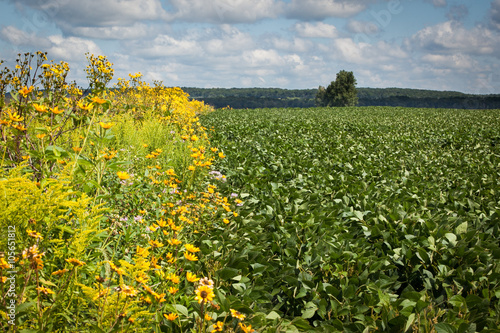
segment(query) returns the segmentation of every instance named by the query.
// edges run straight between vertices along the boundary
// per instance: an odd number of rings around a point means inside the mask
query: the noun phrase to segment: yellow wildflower
[[[121,292],[125,294],[127,296],[133,296],[137,295],[138,291],[134,288],[130,286],[125,285],[121,285]]]
[[[185,244],[184,247],[185,247],[187,251],[194,253],[199,252],[200,250],[199,248],[194,246],[195,245],[189,244]]]
[[[178,315],[174,313],[170,313],[167,315],[168,314],[164,314],[164,316],[167,320],[172,321],[176,320],[178,317]]]
[[[189,260],[190,261],[198,261],[198,257],[188,252],[185,252],[184,254],[185,258]]]
[[[174,287],[169,287],[168,292],[173,295],[177,293],[179,290],[178,288]]]
[[[236,318],[240,320],[244,320],[246,317],[245,315],[233,309],[230,309],[231,315]]]
[[[215,296],[213,289],[205,285],[201,285],[195,291],[196,295],[195,300],[199,303],[205,302],[212,301]]]
[[[211,332],[211,333],[218,332],[222,332],[223,330],[223,324],[224,326],[223,322],[218,321],[215,325],[214,323],[214,328]]]
[[[66,261],[76,267],[79,267],[85,265],[85,262],[83,262],[79,260],[74,258],[69,258],[71,259],[66,259]]]
[[[117,175],[121,180],[125,180],[130,178],[130,176],[127,172],[119,171],[118,170]]]
[[[99,125],[104,129],[108,129],[115,125],[114,123],[109,123],[99,122]]]
[[[199,280],[199,278],[195,275],[197,274],[194,274],[188,271],[186,274],[186,277],[189,282],[195,282]]]
[[[256,331],[252,329],[251,325],[249,325],[247,326],[240,322],[239,325],[243,332],[246,333],[251,333]]]
[[[68,269],[60,269],[62,270],[58,270],[52,273],[51,275],[55,275],[56,276],[61,275],[69,271]]]
[[[47,295],[50,294],[54,294],[54,290],[53,292],[50,288],[47,288],[42,286],[40,287],[35,288],[40,292],[41,292]]]

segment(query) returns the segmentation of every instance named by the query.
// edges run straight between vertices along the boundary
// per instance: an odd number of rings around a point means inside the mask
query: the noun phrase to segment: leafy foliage
[[[202,117],[202,123],[211,130],[211,142],[229,153],[216,165],[227,177],[224,190],[233,190],[245,203],[234,227],[221,235],[219,245],[224,268],[218,273],[221,279],[233,279],[233,295],[254,305],[254,323],[265,324],[281,331],[355,332],[380,331],[403,332],[493,332],[500,328],[500,249],[498,241],[500,148],[498,143],[499,111],[465,110],[373,108],[220,110]]]
[[[358,102],[356,86],[356,80],[353,73],[343,70],[337,73],[335,81],[332,81],[326,89],[320,86],[316,96],[316,106],[356,106]]]

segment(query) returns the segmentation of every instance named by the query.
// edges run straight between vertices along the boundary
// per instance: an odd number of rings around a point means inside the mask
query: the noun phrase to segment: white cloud
[[[0,38],[16,46],[29,46],[34,48],[43,49],[50,47],[51,44],[48,40],[39,38],[36,34],[32,33],[28,33],[13,26],[4,26],[0,31]]]
[[[47,38],[52,45],[47,49],[48,53],[48,57],[54,57],[60,59],[64,59],[72,61],[81,60],[85,59],[85,53],[98,54],[102,54],[100,49],[93,41],[80,38],[76,37],[65,37],[58,35],[54,35]]]
[[[328,17],[349,17],[359,13],[365,9],[367,1],[355,1],[357,2],[338,0],[292,0],[291,4],[287,4],[286,11],[286,15],[291,18],[306,20],[322,20]]]
[[[216,0],[212,1],[200,0],[170,0],[169,3],[173,10],[168,12],[167,19],[169,21],[179,20],[193,22],[206,22],[223,24],[224,23],[249,23],[268,18],[276,18],[281,12],[283,7],[281,2],[276,0],[256,0],[252,1],[238,0]]]
[[[335,38],[338,34],[336,27],[332,25],[320,22],[314,24],[306,22],[300,23],[295,24],[294,29],[300,37],[319,38]]]
[[[85,59],[85,53],[87,52],[97,54],[102,52],[95,42],[89,40],[76,37],[64,37],[61,35],[52,35],[47,37],[43,37],[33,34],[29,34],[13,26],[6,26],[0,32],[0,37],[14,45],[28,50],[33,52],[39,50],[48,52],[48,56],[60,60],[68,61]]]
[[[371,35],[379,32],[379,27],[375,23],[355,20],[350,20],[347,25],[347,30],[352,33],[367,34]]]
[[[432,65],[437,68],[454,69],[462,71],[471,70],[478,67],[478,62],[468,55],[462,54],[461,53],[448,55],[438,54],[433,54],[429,53],[422,56],[421,60]]]
[[[101,39],[120,40],[126,40],[137,39],[145,37],[152,32],[148,27],[148,26],[142,23],[135,23],[131,26],[121,26],[99,27],[76,27],[70,29],[73,34],[82,37]]]
[[[164,18],[166,14],[162,7],[160,0],[90,0],[80,1],[58,0],[32,1],[33,0],[16,0],[16,6],[24,5],[36,9],[43,15],[47,21],[53,21],[64,31],[70,32],[77,27],[92,27],[125,26],[130,25],[142,20],[158,20]]]
[[[462,52],[468,54],[474,54],[489,55],[493,54],[497,51],[500,44],[500,36],[487,28],[481,26],[477,26],[468,31],[462,24],[454,21],[447,21],[436,25],[424,28],[405,41],[408,48],[428,52],[439,53]]]

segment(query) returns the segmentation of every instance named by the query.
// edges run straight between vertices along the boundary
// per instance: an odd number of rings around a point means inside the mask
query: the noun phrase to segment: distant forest
[[[358,106],[390,106],[436,108],[475,109],[500,109],[500,94],[492,95],[476,95],[450,91],[440,91],[398,88],[357,88],[359,102]],[[181,87],[192,99],[202,100],[207,104],[220,108],[229,106],[236,109],[253,108],[284,107],[314,107],[317,89],[291,89],[269,88],[203,88]]]

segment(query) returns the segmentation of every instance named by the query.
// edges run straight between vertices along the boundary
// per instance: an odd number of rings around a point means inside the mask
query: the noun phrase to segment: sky
[[[353,71],[358,87],[386,88],[391,87],[457,91],[476,94],[500,94],[500,0],[211,0],[0,0],[0,59],[5,61],[4,66],[13,67],[18,53],[41,51],[48,52],[48,59],[68,62],[71,69],[68,79],[84,87],[88,86],[85,76],[86,54],[105,55],[114,64],[115,78],[127,78],[129,73],[142,72],[145,81],[161,80],[165,86],[198,87],[268,87],[294,89],[307,89],[328,85],[340,70]]]

